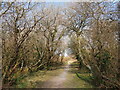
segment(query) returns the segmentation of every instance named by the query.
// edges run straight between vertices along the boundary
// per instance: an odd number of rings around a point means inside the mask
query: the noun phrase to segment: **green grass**
[[[91,84],[93,83],[93,78],[91,74],[92,73],[86,73],[80,74],[82,73],[76,73],[77,77],[78,77],[83,80]]]
[[[22,83],[18,83],[17,88],[26,88],[27,87],[27,83],[21,82]]]
[[[91,87],[91,86],[94,87],[94,85],[93,85],[93,77],[92,74],[90,72],[86,67],[83,67],[81,69],[79,69],[79,62],[77,61],[71,64],[70,66],[75,67],[78,66],[78,68],[75,69],[75,68],[72,68],[68,71],[76,75],[77,78],[79,79],[79,81],[81,81],[81,84],[83,82],[89,83]],[[82,80],[82,81],[81,81]],[[89,86],[89,85],[88,86]]]

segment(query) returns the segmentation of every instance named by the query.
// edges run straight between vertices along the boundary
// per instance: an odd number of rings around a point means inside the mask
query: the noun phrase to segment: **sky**
[[[120,0],[17,0],[15,1],[22,2],[30,2],[28,1],[37,2],[92,2],[105,1],[110,1],[111,2],[116,1],[120,1]],[[0,0],[2,3],[2,1],[5,2],[10,2],[15,0]]]

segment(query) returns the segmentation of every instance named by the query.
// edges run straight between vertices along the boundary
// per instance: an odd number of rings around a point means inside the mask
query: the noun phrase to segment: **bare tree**
[[[31,17],[27,17],[27,13],[28,14],[32,13],[32,9],[36,6],[36,4],[28,3],[19,3],[15,2],[17,3],[13,3],[11,8],[9,10],[8,14],[4,14],[2,17],[3,19],[2,23],[3,27],[3,32],[8,33],[10,36],[9,37],[12,41],[12,47],[10,46],[8,46],[9,49],[12,49],[8,52],[11,53],[10,57],[6,56],[7,57],[3,58],[3,81],[9,80],[13,77],[12,73],[13,75],[16,71],[16,67],[21,64],[21,61],[19,61],[20,49],[21,49],[23,44],[29,35],[32,30],[34,30],[34,29],[37,24],[44,16],[37,17],[33,15],[34,19]],[[2,53],[7,55],[6,50]],[[10,40],[8,38],[6,39]],[[6,44],[7,45],[8,41]],[[7,48],[7,46],[5,47]],[[7,63],[7,67],[6,65]],[[9,75],[9,79],[8,77]],[[4,80],[5,79],[7,80]]]
[[[61,22],[60,19],[61,17],[59,9],[58,12],[55,8],[55,10],[51,9],[52,10],[48,9],[45,9],[44,14],[48,14],[48,17],[44,18],[40,24],[41,26],[41,32],[43,33],[45,40],[45,44],[47,51],[47,55],[46,53],[47,59],[46,58],[47,62],[47,67],[49,67],[51,60],[54,58],[55,54],[59,56],[60,52],[58,49],[59,49],[61,41],[62,36],[64,35],[64,31],[61,25],[60,26]]]
[[[83,39],[78,41],[78,39],[73,39],[73,42],[70,44],[75,46],[71,46],[72,50],[76,56],[79,55],[80,59],[84,62],[85,66],[89,65],[94,77],[95,77],[95,81],[94,81],[98,86],[102,85],[102,81],[104,81],[106,86],[112,85],[114,87],[119,87],[119,84],[117,80],[116,75],[117,57],[117,52],[116,54],[118,45],[117,40],[116,34],[117,32],[117,22],[116,11],[106,9],[108,8],[107,4],[108,5],[112,3],[104,3],[99,2],[95,3],[83,3],[81,7],[85,7],[83,9],[79,9],[82,11],[81,13],[76,11],[74,12],[73,10],[73,14],[77,12],[80,17],[82,13],[84,13],[83,16],[83,17],[90,16],[88,17],[87,17],[85,26],[82,29],[82,33],[80,34],[76,33],[76,36],[83,38]],[[74,17],[73,21],[73,25],[70,26],[72,26],[76,25],[76,21],[77,23],[82,19],[80,18],[80,20],[76,20]],[[114,82],[109,79],[113,77],[113,78],[116,78],[116,80]],[[82,26],[80,23],[79,25],[78,25],[74,27]],[[85,43],[81,43],[82,41],[83,40],[85,41]],[[110,18],[113,14],[114,18]],[[81,29],[76,29],[76,31],[77,31],[81,30]],[[85,10],[85,14],[83,11],[83,10]],[[73,17],[75,16],[70,15]],[[88,24],[86,23],[89,22]],[[112,72],[109,71],[111,70]],[[78,5],[77,7],[79,7]],[[111,8],[110,6],[109,8]],[[70,30],[72,30],[71,28]],[[74,32],[73,34],[75,34]],[[84,47],[81,47],[82,46]],[[109,82],[111,83],[108,83]]]

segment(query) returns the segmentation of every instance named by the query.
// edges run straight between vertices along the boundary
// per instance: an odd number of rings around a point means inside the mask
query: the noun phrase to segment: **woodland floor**
[[[76,72],[78,73],[79,69],[78,71],[78,65],[75,60],[70,60],[72,61],[68,61],[65,65],[58,68],[54,70],[45,71],[44,69],[44,71],[40,71],[36,72],[35,73],[30,75],[31,76],[28,76],[19,82],[17,85],[18,88],[90,88],[94,87],[93,85],[86,81],[86,78],[89,78],[91,74],[89,73],[80,73],[78,74],[84,78],[84,79],[77,77]]]

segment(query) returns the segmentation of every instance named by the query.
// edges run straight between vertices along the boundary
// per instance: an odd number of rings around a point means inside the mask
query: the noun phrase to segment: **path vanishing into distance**
[[[27,77],[20,82],[20,84],[18,84],[18,87],[21,88],[25,87],[34,88],[92,88],[93,86],[89,83],[83,80],[78,77],[77,76],[75,72],[78,71],[78,66],[75,65],[75,62],[77,61],[73,60],[69,60],[65,65],[60,67],[57,69],[49,71],[39,71],[35,73],[34,74]]]

